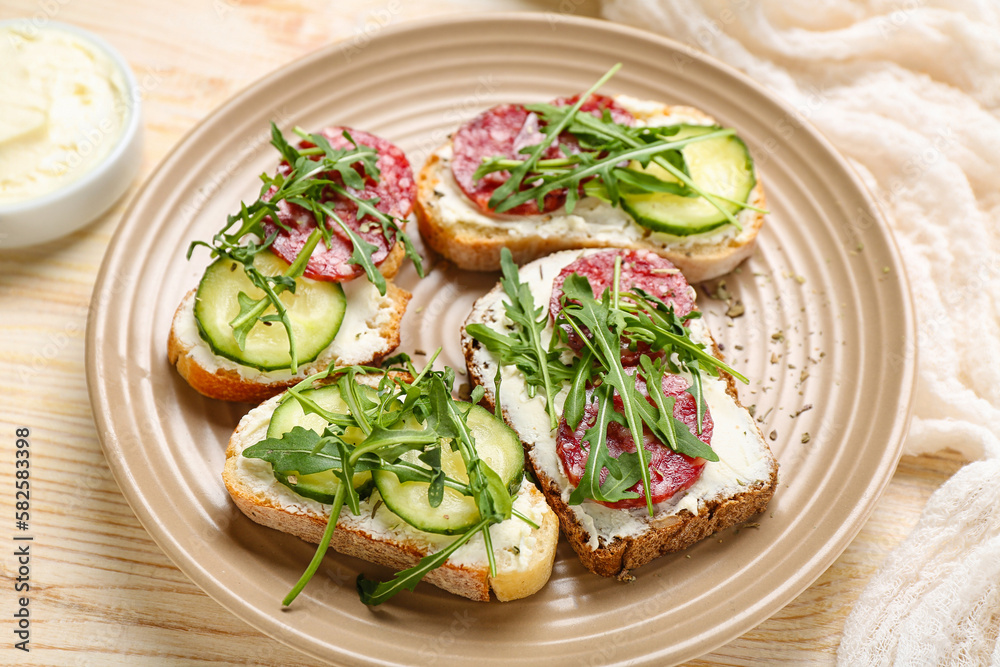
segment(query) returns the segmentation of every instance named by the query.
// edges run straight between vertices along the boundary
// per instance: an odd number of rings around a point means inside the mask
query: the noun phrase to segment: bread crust
[[[498,601],[518,600],[539,590],[549,579],[558,539],[558,518],[550,511],[546,511],[539,528],[533,531],[539,548],[529,568],[491,578],[487,562],[470,565],[454,563],[450,560],[426,575],[423,580],[447,591],[477,601],[491,601],[491,587]],[[327,516],[307,507],[290,507],[278,497],[256,491],[248,484],[238,465],[239,456],[247,443],[249,415],[241,421],[231,437],[226,452],[226,461],[222,474],[225,485],[237,507],[256,523],[291,534],[311,543],[319,543],[327,525]],[[355,521],[348,523],[349,511],[344,509],[329,546],[340,553],[399,570],[414,566],[427,552],[421,546],[401,536],[397,539],[386,539],[366,530]],[[532,484],[524,483],[521,490],[536,502],[545,505],[543,495]],[[273,411],[277,399],[272,405],[258,407]]]
[[[697,516],[687,510],[662,517],[660,523],[654,516],[650,529],[637,537],[617,537],[608,544],[601,538],[596,550],[588,544],[591,536],[578,519],[575,513],[563,499],[560,485],[536,465],[532,444],[522,440],[526,456],[526,465],[537,481],[549,504],[558,517],[562,532],[586,568],[602,576],[630,580],[631,571],[665,554],[682,550],[719,531],[745,522],[765,509],[776,489],[778,468],[757,423],[752,422],[769,459],[770,475],[767,481],[759,481],[733,495],[706,499]],[[473,360],[481,344],[466,334],[463,327],[462,342],[468,377],[472,386],[480,385],[487,389],[482,402],[487,409],[494,411],[493,375],[485,373]],[[743,409],[736,387],[735,379],[727,373],[720,373],[726,384],[726,393]],[[507,408],[503,407],[502,414],[505,421],[512,429],[517,430]],[[501,297],[499,284],[482,299]],[[722,355],[713,338],[713,355],[721,359]]]
[[[442,214],[437,191],[443,184],[457,189],[440,149],[432,153],[417,176],[418,193],[414,208],[421,237],[430,248],[462,269],[478,271],[496,271],[500,269],[500,252],[503,247],[509,248],[516,263],[520,265],[560,250],[610,247],[651,250],[673,262],[692,283],[712,279],[730,272],[753,253],[758,233],[764,222],[764,214],[756,212],[748,216],[743,226],[749,230],[744,241],[734,238],[719,242],[708,242],[682,247],[670,244],[669,238],[632,223],[641,234],[641,238],[631,240],[623,236],[612,240],[590,236],[584,231],[561,234],[515,234],[501,217],[494,226],[473,225],[467,221],[448,222]],[[749,197],[751,205],[764,209],[766,204],[763,186],[757,173],[757,182]],[[524,219],[538,221],[538,226],[543,229],[550,215],[539,215]],[[442,148],[450,145],[450,139]]]
[[[302,366],[297,374],[287,379],[270,378],[266,381],[257,381],[241,376],[238,371],[217,366],[209,367],[199,362],[194,355],[192,341],[185,341],[180,334],[181,326],[180,318],[189,314],[185,306],[186,301],[195,297],[196,289],[187,294],[175,313],[167,343],[168,361],[175,366],[182,377],[199,393],[214,399],[236,402],[258,403],[281,392],[310,374],[324,369],[332,361],[340,365],[341,359],[324,359],[323,353],[315,361]],[[386,294],[393,304],[386,322],[378,331],[385,344],[381,350],[368,359],[350,359],[349,364],[377,365],[400,344],[400,323],[411,297],[410,293],[388,280]],[[398,243],[390,257],[398,255],[393,261],[396,266],[389,265],[392,276],[398,270],[403,251]]]

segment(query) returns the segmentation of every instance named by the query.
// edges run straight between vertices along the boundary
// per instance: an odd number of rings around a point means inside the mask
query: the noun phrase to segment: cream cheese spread
[[[12,24],[0,27],[0,204],[14,203],[38,197],[71,183],[87,173],[108,156],[123,134],[129,113],[125,75],[105,51],[81,35],[60,28]]]

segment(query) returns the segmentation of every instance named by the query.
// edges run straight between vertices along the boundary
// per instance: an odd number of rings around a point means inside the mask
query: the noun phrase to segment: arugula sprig
[[[650,480],[647,453],[642,445],[643,439],[642,421],[634,389],[635,381],[626,372],[620,360],[621,340],[628,322],[623,312],[613,307],[610,291],[606,291],[600,301],[594,299],[592,289],[587,278],[578,274],[571,274],[563,283],[563,309],[560,316],[581,328],[585,328],[593,334],[592,344],[587,347],[593,351],[603,367],[601,378],[603,382],[616,390],[623,404],[623,413],[629,430],[636,444],[637,460],[641,478],[645,489],[650,488]],[[611,391],[602,391],[599,396],[605,405],[611,401]],[[646,501],[649,512],[653,513],[651,497],[647,492]]]
[[[428,503],[435,507],[440,505],[446,487],[473,498],[479,511],[480,521],[443,550],[428,556],[387,582],[373,582],[360,575],[357,584],[362,602],[369,605],[380,604],[402,589],[411,589],[429,571],[441,565],[455,550],[479,533],[483,535],[492,575],[497,573],[488,527],[515,516],[538,528],[530,519],[513,510],[513,498],[500,477],[477,456],[475,439],[465,420],[469,405],[451,398],[455,378],[453,370],[432,371],[429,364],[418,374],[406,356],[394,359],[402,365],[390,372],[364,367],[332,369],[311,376],[291,389],[283,400],[296,400],[306,414],[319,414],[328,423],[320,433],[297,426],[279,438],[267,438],[245,449],[242,455],[267,461],[277,475],[302,475],[332,471],[339,481],[328,522],[313,560],[282,603],[289,606],[315,573],[330,542],[343,506],[357,516],[362,510],[361,491],[353,486],[355,473],[378,470],[394,473],[401,482],[414,481],[428,483]],[[305,390],[318,384],[335,384],[348,407],[344,413],[331,412],[310,399]],[[442,446],[460,451],[468,473],[467,483],[447,476],[441,465]],[[377,372],[383,374],[376,391],[360,390],[359,375]],[[479,400],[484,390],[477,388],[472,397]],[[408,452],[417,452],[416,460],[403,457]],[[356,437],[357,430],[364,434],[361,440]]]
[[[500,283],[508,299],[504,304],[506,316],[518,326],[510,335],[500,333],[485,325],[477,323],[471,324],[467,327],[468,334],[491,349],[499,352],[501,365],[513,365],[524,374],[529,393],[533,397],[538,389],[542,390],[550,420],[550,426],[554,429],[558,425],[559,417],[555,404],[558,384],[571,376],[566,367],[558,361],[560,352],[547,346],[541,338],[549,319],[547,307],[536,306],[529,286],[520,282],[517,267],[507,247],[501,250],[502,277]],[[496,379],[496,391],[498,397],[501,378],[498,367]]]
[[[493,193],[489,202],[489,206],[498,212],[506,211],[517,204],[507,204],[505,200],[515,195],[521,188],[522,184],[534,166],[540,159],[543,153],[559,136],[572,119],[574,115],[589,98],[595,92],[621,68],[621,63],[617,63],[606,73],[570,107],[570,113],[556,123],[548,126],[542,130],[543,138],[541,142],[522,151],[527,154],[527,158],[521,163],[511,168],[508,180]],[[487,172],[476,171],[474,178],[480,178]],[[543,208],[542,202],[539,198],[539,209]],[[528,201],[534,197],[523,200]]]
[[[563,414],[569,427],[575,430],[586,415],[588,399],[597,403],[583,437],[590,447],[585,470],[569,501],[576,504],[588,499],[607,503],[638,497],[630,489],[641,480],[648,512],[653,513],[648,457],[643,445],[646,430],[672,450],[690,456],[718,462],[718,455],[700,439],[706,407],[703,373],[715,378],[724,372],[747,384],[748,380],[693,339],[690,324],[701,315],[696,311],[681,318],[671,305],[640,289],[620,290],[620,262],[617,258],[612,286],[596,298],[587,277],[571,273],[563,283],[562,306],[552,328],[552,342],[541,351],[529,341],[548,325],[546,318],[538,319],[530,289],[512,269],[505,268],[505,308],[512,325],[501,332],[484,325],[470,325],[466,331],[496,357],[500,366],[515,365],[524,375],[526,383],[542,384],[543,366],[554,380],[547,390],[553,398],[565,391]],[[662,395],[663,376],[669,372],[690,377],[689,391],[698,403],[695,432],[673,415],[674,397]],[[637,451],[612,457],[607,448],[607,428],[613,421],[629,429]],[[638,341],[649,346],[650,352],[641,356],[639,367],[626,369],[621,360],[622,347]],[[584,345],[578,354],[569,355],[566,330],[575,332]],[[509,313],[533,313],[536,318],[511,317]],[[512,265],[512,257],[503,249],[501,261]],[[622,403],[621,413],[614,409],[615,397]],[[640,391],[639,379],[645,383],[647,392]],[[500,402],[499,390],[493,400]]]
[[[381,175],[377,165],[378,152],[373,148],[356,142],[346,130],[343,134],[352,148],[334,149],[324,135],[307,133],[295,127],[296,134],[314,146],[307,148],[298,148],[290,144],[272,121],[271,126],[271,143],[290,167],[287,174],[260,174],[261,186],[258,197],[248,205],[241,201],[239,212],[228,216],[225,224],[210,242],[196,240],[190,244],[187,254],[188,260],[197,246],[209,248],[212,257],[225,257],[241,265],[250,282],[265,294],[256,300],[242,292],[238,293],[239,313],[230,323],[239,348],[244,350],[247,334],[259,323],[281,322],[288,334],[291,372],[297,372],[298,360],[295,337],[285,306],[280,297],[283,291],[295,292],[296,281],[301,277],[312,254],[321,241],[329,248],[333,244],[332,223],[352,242],[352,253],[348,263],[361,266],[367,278],[384,295],[387,289],[384,276],[379,272],[373,258],[376,246],[368,242],[344,221],[328,203],[330,193],[341,195],[358,205],[357,220],[378,226],[390,245],[399,239],[420,276],[424,275],[422,261],[411,240],[400,227],[406,222],[376,209],[378,198],[363,199],[347,189],[363,190],[367,178],[378,181]],[[272,276],[263,274],[254,264],[255,257],[270,248],[279,231],[267,234],[267,222],[287,230],[278,215],[278,204],[283,201],[300,206],[312,213],[317,223],[297,257],[283,274]]]
[[[726,220],[737,228],[741,226],[730,207],[724,206],[724,202],[736,207],[737,211],[743,208],[766,212],[748,203],[705,191],[692,180],[683,152],[684,147],[692,143],[735,135],[734,129],[719,128],[703,134],[677,139],[678,127],[632,127],[616,123],[606,109],[600,117],[579,111],[584,102],[622,67],[618,62],[571,107],[543,104],[525,105],[528,110],[537,114],[541,122],[542,141],[520,151],[527,156],[522,160],[499,156],[486,159],[473,175],[474,180],[493,172],[509,171],[508,181],[494,191],[489,202],[490,209],[501,213],[534,200],[542,211],[546,196],[557,190],[566,189],[566,211],[573,212],[581,190],[590,195],[597,196],[616,206],[620,205],[621,193],[664,193],[687,197],[702,197],[725,216]],[[559,145],[565,157],[542,159],[542,153],[565,132],[577,140],[579,151],[573,152]],[[652,162],[668,172],[677,182],[666,181],[627,166],[634,159],[645,169]]]

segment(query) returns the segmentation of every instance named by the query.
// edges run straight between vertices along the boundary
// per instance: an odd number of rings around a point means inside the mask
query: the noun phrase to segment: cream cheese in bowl
[[[0,21],[0,250],[46,241],[83,226],[102,213],[124,193],[138,169],[141,148],[137,85],[125,61],[101,40],[75,27],[51,22],[40,26],[29,21]]]

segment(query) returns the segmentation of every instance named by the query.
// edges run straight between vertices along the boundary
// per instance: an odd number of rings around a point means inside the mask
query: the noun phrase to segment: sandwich
[[[649,250],[616,249],[557,252],[518,269],[506,251],[502,254],[503,274],[500,284],[476,302],[463,328],[462,341],[470,381],[482,390],[483,405],[497,411],[523,442],[527,466],[559,519],[562,531],[587,569],[604,576],[630,579],[632,570],[664,554],[681,550],[716,532],[744,522],[765,509],[777,485],[777,463],[752,416],[739,402],[735,380],[747,380],[724,362],[695,305],[695,292],[672,263]]]
[[[764,193],[750,153],[735,132],[698,109],[644,100],[624,95],[606,96],[593,92],[618,69],[614,68],[585,94],[541,104],[503,104],[487,110],[458,128],[447,142],[433,152],[418,175],[418,192],[415,207],[419,230],[427,245],[462,269],[482,271],[500,270],[500,249],[508,248],[519,265],[559,250],[586,247],[614,247],[649,250],[669,259],[694,283],[726,274],[751,254],[764,219]]]
[[[451,399],[452,371],[418,373],[411,367],[387,373],[358,367],[323,372],[266,401],[243,417],[230,440],[222,479],[237,506],[253,521],[318,544],[321,553],[330,547],[339,552],[402,571],[392,580],[378,583],[362,576],[357,582],[361,600],[370,605],[380,604],[404,588],[412,590],[421,579],[457,595],[480,601],[518,599],[538,591],[550,577],[558,534],[558,522],[542,495],[524,475],[523,452],[518,438],[504,423],[482,407]],[[316,569],[311,567],[284,601],[289,605]]]
[[[391,281],[408,255],[422,273],[420,260],[404,230],[415,195],[415,181],[404,152],[383,138],[358,130],[332,126],[312,135],[296,129],[302,141],[293,147],[272,123],[272,143],[282,158],[274,175],[263,174],[259,198],[232,215],[210,242],[194,241],[187,255],[200,246],[208,247],[213,259],[196,287],[183,298],[175,313],[168,341],[168,359],[193,388],[209,397],[228,401],[259,402],[329,366],[376,364],[399,345],[399,324],[411,295]]]

